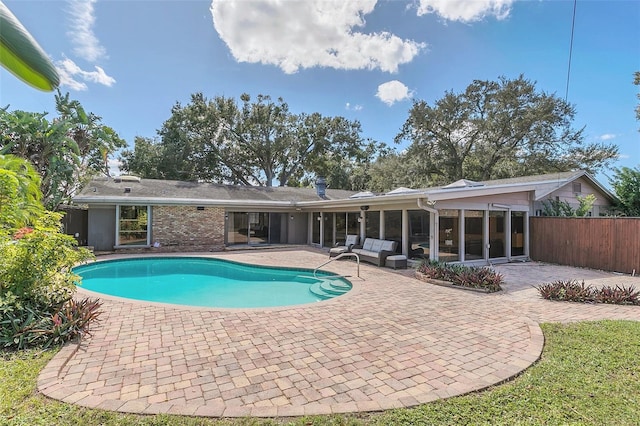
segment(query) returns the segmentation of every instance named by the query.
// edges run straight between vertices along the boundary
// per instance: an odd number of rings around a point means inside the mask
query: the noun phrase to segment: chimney
[[[326,197],[326,186],[327,188],[325,177],[323,176],[318,176],[316,182],[316,186],[317,194],[320,198],[325,199]]]

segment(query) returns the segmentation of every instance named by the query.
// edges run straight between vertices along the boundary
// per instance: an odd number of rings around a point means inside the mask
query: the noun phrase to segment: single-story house
[[[327,188],[321,178],[314,188],[258,187],[146,179],[128,176],[92,180],[73,201],[88,208],[87,243],[96,250],[216,251],[238,245],[304,244],[328,248],[344,241],[347,234],[358,234],[363,242],[366,237],[397,241],[397,252],[412,258],[438,259],[443,261],[472,263],[501,262],[527,258],[529,254],[529,216],[543,214],[543,202],[550,199],[565,201],[575,207],[579,206],[577,196],[595,195],[596,200],[589,214],[595,216],[604,215],[616,197],[585,171],[567,172],[479,182],[460,180],[444,186],[421,189],[398,188],[387,193],[355,192]]]

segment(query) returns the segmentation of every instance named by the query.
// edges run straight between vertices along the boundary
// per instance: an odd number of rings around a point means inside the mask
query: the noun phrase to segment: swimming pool
[[[108,295],[138,300],[204,307],[241,308],[270,307],[296,305],[316,302],[342,295],[352,288],[351,283],[345,279],[324,271],[318,271],[315,277],[310,269],[260,266],[213,258],[183,257],[152,257],[101,261],[76,267],[72,270],[82,278],[81,288]]]

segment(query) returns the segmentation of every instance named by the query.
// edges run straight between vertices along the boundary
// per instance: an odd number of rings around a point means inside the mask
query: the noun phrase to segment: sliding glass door
[[[245,244],[252,245],[267,244],[271,242],[270,235],[270,214],[265,212],[228,212],[226,216],[227,224],[227,240],[228,244],[233,245]]]
[[[506,235],[505,233],[506,211],[489,211],[489,242],[490,246],[489,251],[489,258],[497,258],[506,256]]]

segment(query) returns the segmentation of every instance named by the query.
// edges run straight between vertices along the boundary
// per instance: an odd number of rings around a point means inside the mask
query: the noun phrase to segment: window
[[[146,246],[150,244],[148,231],[149,225],[149,206],[119,206],[118,211],[118,232],[116,245],[123,246]]]
[[[464,219],[465,227],[464,231],[465,245],[465,260],[484,259],[484,211],[476,210],[464,210]]]
[[[346,239],[347,231],[347,214],[340,212],[335,214],[335,232],[336,244],[343,245]]]
[[[576,194],[580,194],[581,192],[581,183],[577,182],[573,182],[572,186],[573,188],[573,192]]]
[[[326,213],[326,212],[322,214],[323,220],[323,247],[331,247],[334,245],[333,242],[334,217],[334,213]]]
[[[439,211],[439,227],[438,231],[439,245],[439,249],[438,260],[446,262],[459,261],[459,210],[444,209]]]
[[[366,237],[375,238],[380,238],[380,211],[367,211],[365,214],[366,225],[365,229],[365,233]]]
[[[511,212],[511,256],[519,256],[524,255],[524,232],[525,212]]]
[[[321,240],[320,235],[320,224],[322,219],[321,214],[320,212],[313,212],[312,217],[312,243],[315,244],[319,245]]]
[[[505,229],[506,212],[502,211],[489,211],[489,242],[490,246],[489,251],[489,258],[506,257],[506,252],[505,248],[506,240]]]
[[[396,242],[396,252],[401,254],[402,250],[402,210],[394,210],[392,211],[385,211],[384,218],[384,239],[394,241]]]
[[[347,234],[358,235],[360,235],[360,223],[359,221],[360,217],[360,213],[356,213],[350,212],[351,213],[347,213]]]
[[[430,251],[430,213],[423,210],[408,210],[409,226],[409,240],[410,250],[409,254],[411,259],[429,259]]]

